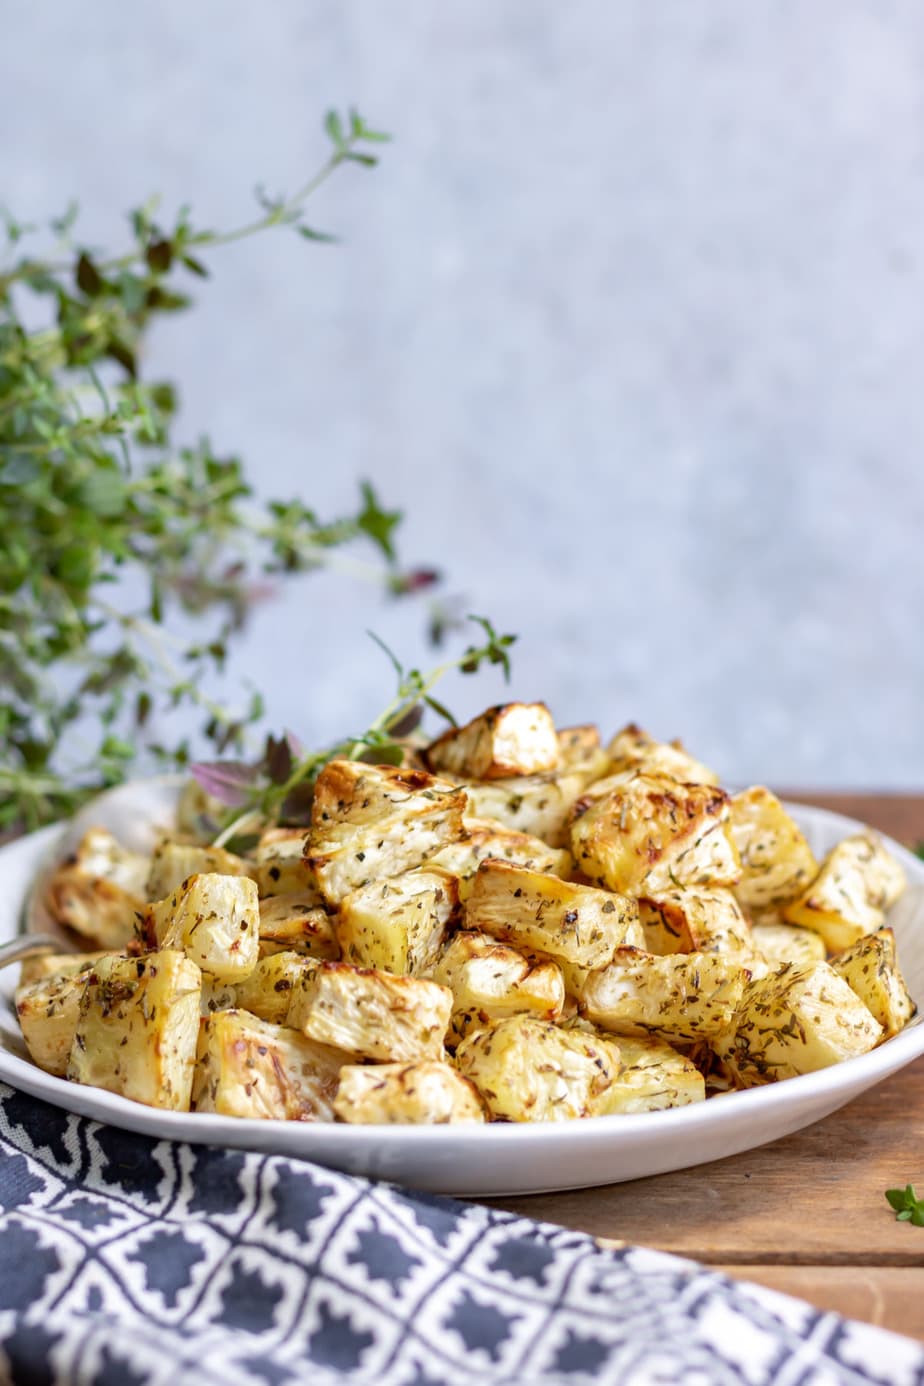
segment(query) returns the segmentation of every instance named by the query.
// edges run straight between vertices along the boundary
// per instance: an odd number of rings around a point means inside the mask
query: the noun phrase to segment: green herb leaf
[[[895,1213],[898,1221],[907,1221],[916,1226],[924,1226],[924,1200],[919,1200],[912,1185],[908,1184],[902,1189],[890,1189],[885,1192],[885,1198]]]
[[[402,519],[401,511],[386,511],[382,507],[370,482],[364,481],[361,485],[361,492],[364,504],[357,521],[358,528],[377,544],[389,561],[395,562],[396,554],[392,536]]]

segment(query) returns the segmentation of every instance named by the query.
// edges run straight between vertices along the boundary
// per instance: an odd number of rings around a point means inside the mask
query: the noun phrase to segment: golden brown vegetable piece
[[[278,951],[294,951],[322,959],[335,960],[340,958],[340,948],[337,939],[333,919],[324,908],[316,904],[317,895],[311,889],[303,894],[270,896],[261,900],[259,906],[259,956],[267,956]]]
[[[267,1022],[241,1009],[218,1011],[202,1023],[193,1090],[194,1110],[244,1118],[308,1121],[333,1121],[333,1101],[345,1055],[313,1042],[292,1029]]]
[[[24,987],[53,975],[71,976],[91,965],[106,954],[106,950],[96,950],[91,952],[73,953],[44,953],[22,960],[19,986]]]
[[[826,959],[826,949],[821,936],[809,929],[767,917],[760,917],[752,923],[751,934],[754,945],[763,964],[752,962],[747,965],[753,977],[757,978],[778,970],[784,964],[806,965]]]
[[[733,1028],[710,1045],[740,1087],[750,1087],[819,1070],[873,1049],[881,1037],[883,1029],[845,981],[824,961],[805,967],[786,966],[770,976],[749,983]]]
[[[241,981],[253,971],[258,958],[259,926],[259,907],[256,883],[248,877],[205,873],[189,877],[173,894],[147,907],[149,923],[159,948],[182,948],[201,969],[217,980],[227,982]]]
[[[630,723],[614,736],[607,749],[612,772],[639,770],[647,774],[662,776],[683,782],[714,786],[718,784],[718,775],[688,754],[679,739],[666,743],[657,741],[634,723]]]
[[[623,1067],[611,1085],[600,1097],[595,1106],[594,1115],[629,1115],[681,1106],[705,1100],[705,1080],[696,1065],[663,1041],[620,1036],[618,1042]]]
[[[821,935],[829,951],[839,951],[849,947],[864,935],[876,932],[884,923],[884,911],[898,898],[905,886],[905,875],[900,865],[886,850],[878,836],[872,833],[860,833],[844,839],[826,856],[817,876],[802,894],[782,909],[786,921],[813,929]]]
[[[101,959],[87,976],[67,1070],[68,1079],[114,1092],[150,1106],[182,1111],[188,1111],[199,1028],[201,970],[179,950],[163,950],[135,958],[109,957]]]
[[[343,898],[336,924],[336,931],[344,960],[365,967],[377,968],[397,974],[426,975],[435,964],[446,936],[459,914],[459,897],[457,879],[441,869],[428,866],[370,883]]]
[[[254,851],[255,868],[254,872],[261,898],[295,893],[317,907],[323,904],[322,896],[305,857],[309,830],[302,828],[277,827],[264,831]]]
[[[428,865],[438,865],[458,877],[460,898],[465,899],[470,891],[471,882],[481,862],[491,857],[566,878],[570,873],[572,866],[571,856],[567,850],[550,846],[539,838],[504,827],[494,820],[465,817],[464,821],[465,837],[441,850]]]
[[[597,773],[597,767],[572,765],[556,771],[498,781],[467,782],[468,813],[481,819],[493,819],[508,828],[540,838],[553,847],[568,847],[568,818],[573,805],[584,788]]]
[[[562,881],[558,877],[489,859],[478,870],[465,906],[466,928],[483,931],[500,940],[589,968],[605,966],[625,938],[627,930],[638,919],[637,903],[620,895]]]
[[[594,1115],[599,1102],[621,1071],[620,1050],[613,1041],[575,1029],[567,1029],[523,1013],[502,1020],[489,1029],[478,1031],[460,1045],[456,1058],[460,1071],[474,1083],[493,1117],[519,1122],[566,1120]]]
[[[741,859],[741,878],[735,888],[736,896],[750,912],[776,908],[799,895],[817,874],[818,866],[803,834],[777,798],[766,787],[756,786],[733,796],[730,801],[730,832]]]
[[[251,874],[252,866],[239,857],[218,847],[198,845],[164,838],[156,845],[152,856],[144,895],[147,901],[158,901],[174,892],[192,875],[210,873],[231,876],[245,876]]]
[[[614,891],[633,896],[656,896],[673,888],[733,885],[741,870],[736,851],[727,832],[728,808],[726,793],[714,787],[676,782],[663,776],[638,774],[602,799],[590,803],[583,813],[579,802],[571,831],[573,853],[577,868],[591,880]]]
[[[588,975],[578,995],[581,1012],[595,1025],[615,1034],[644,1037],[649,1035],[674,1043],[691,1043],[723,1034],[733,1024],[749,975],[737,964],[713,954],[692,953],[654,956],[632,948],[622,948],[607,967]]]
[[[557,736],[559,751],[559,762],[560,766],[584,765],[598,758],[603,773],[608,763],[608,758],[605,753],[601,756],[601,742],[598,726],[591,724],[582,724],[558,730]]]
[[[511,703],[490,708],[464,726],[450,729],[426,749],[426,760],[432,771],[478,780],[488,780],[535,773],[557,769],[559,761],[559,744],[553,720],[547,707],[541,703]]]
[[[410,1062],[420,1058],[443,1058],[443,1042],[451,1014],[453,997],[450,990],[422,978],[398,977],[386,972],[359,968],[346,963],[323,963],[310,975],[304,975],[293,989],[287,1023],[316,1041],[336,1047],[351,1055],[379,1061]]]
[[[247,978],[232,988],[233,998],[230,1004],[233,1008],[247,1011],[263,1020],[279,1025],[286,1024],[292,995],[301,978],[311,974],[320,961],[294,952],[278,952],[260,960]]]
[[[432,974],[433,981],[450,989],[454,998],[448,1043],[455,1045],[472,1033],[512,1014],[528,1012],[546,1020],[556,1020],[561,1016],[566,998],[561,968],[553,961],[532,961],[516,950],[478,933],[458,932],[449,942]]]
[[[909,993],[897,961],[894,935],[891,929],[882,929],[874,934],[865,936],[850,948],[830,958],[831,966],[847,983],[883,1028],[883,1038],[888,1038],[902,1030],[915,1012],[915,1005]]]
[[[139,914],[144,907],[148,858],[123,848],[111,833],[101,828],[90,828],[77,848],[52,875],[45,893],[45,903],[52,917],[59,923],[72,929],[93,946],[106,950],[121,949],[134,939]]]
[[[430,1060],[407,1064],[349,1065],[342,1068],[334,1110],[341,1121],[357,1124],[437,1124],[485,1122],[484,1108],[474,1086],[446,1062]]]
[[[462,816],[466,806],[465,790],[420,771],[337,760],[329,762],[317,779],[312,808],[312,824],[308,842],[309,859],[321,891],[329,904],[338,905],[343,896],[371,881],[399,874],[422,864],[443,847],[463,836]]]
[[[654,899],[639,900],[640,918],[645,935],[648,951],[660,955],[683,952],[718,953],[748,968],[757,956],[750,927],[731,891],[719,887],[667,891]]]
[[[64,969],[19,987],[15,994],[16,1011],[26,1045],[34,1062],[47,1072],[64,1077],[67,1071],[69,1055],[77,1025],[81,1000],[87,979],[93,968],[93,964],[84,962],[78,969]]]

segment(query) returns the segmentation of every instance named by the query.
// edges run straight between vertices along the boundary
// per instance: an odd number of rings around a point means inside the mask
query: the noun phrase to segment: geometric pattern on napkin
[[[917,1344],[658,1252],[603,1249],[592,1238],[495,1210],[375,1183],[296,1160],[151,1140],[77,1117],[0,1085],[0,1379],[32,1386],[290,1386],[347,1381],[389,1386],[491,1386],[495,1383],[618,1383],[622,1386],[828,1386],[838,1383],[924,1386],[924,1350]]]

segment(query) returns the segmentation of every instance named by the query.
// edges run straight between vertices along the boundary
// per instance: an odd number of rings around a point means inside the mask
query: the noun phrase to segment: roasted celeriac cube
[[[339,1087],[334,1104],[335,1115],[342,1121],[357,1124],[443,1124],[485,1122],[484,1109],[475,1087],[449,1064],[437,1059],[407,1064],[346,1065],[341,1069]]]
[[[559,761],[559,744],[553,720],[548,708],[542,703],[511,703],[490,708],[464,726],[451,728],[426,749],[426,760],[432,771],[478,780],[490,780],[557,769]]]
[[[149,926],[159,948],[182,948],[203,971],[219,981],[234,982],[242,980],[252,972],[258,958],[259,928],[259,907],[256,883],[248,877],[204,873],[191,876],[172,894],[148,907]]]
[[[565,877],[570,874],[572,863],[570,853],[564,849],[552,847],[539,838],[504,827],[494,820],[465,817],[464,822],[465,838],[442,849],[428,865],[438,865],[458,877],[460,898],[465,899],[469,893],[471,881],[481,862],[489,858],[504,860],[539,871]]]
[[[611,771],[635,770],[684,782],[716,786],[720,780],[713,771],[688,754],[679,739],[666,743],[657,741],[634,723],[630,723],[613,737],[607,749]]]
[[[468,814],[483,819],[492,819],[507,827],[540,838],[551,846],[567,848],[568,844],[568,818],[572,807],[586,785],[598,772],[598,766],[572,765],[559,770],[497,781],[466,782],[465,787],[468,798]]]
[[[423,975],[429,973],[436,962],[446,936],[459,914],[459,897],[457,879],[439,868],[429,866],[373,882],[350,893],[342,900],[336,924],[336,934],[345,960],[363,967],[376,968],[397,974]]]
[[[741,877],[735,888],[736,895],[749,911],[759,911],[777,907],[798,896],[817,875],[818,865],[803,833],[775,796],[766,787],[756,786],[733,796],[730,801],[730,831],[741,860]]]
[[[681,1106],[705,1100],[705,1080],[695,1064],[663,1041],[619,1036],[618,1045],[623,1067],[608,1089],[600,1097],[595,1106],[594,1115],[629,1115]]]
[[[891,929],[882,929],[857,941],[852,947],[832,957],[829,962],[834,971],[845,980],[855,994],[866,1006],[883,1029],[883,1038],[887,1038],[902,1030],[914,1014],[915,1007],[897,962],[894,934]]]
[[[603,1095],[617,1078],[622,1067],[617,1043],[576,1029],[567,1029],[526,1014],[517,1014],[502,1020],[490,1028],[475,1032],[459,1046],[455,1060],[461,1072],[475,1084],[493,1118],[522,1122],[566,1120],[594,1115]]]
[[[189,1109],[200,1017],[201,970],[179,950],[169,949],[130,958],[112,956],[101,959],[86,978],[67,1069],[68,1079],[105,1089],[151,1106],[184,1111]]]
[[[730,890],[718,887],[675,890],[662,893],[656,899],[644,898],[639,901],[639,913],[648,951],[661,955],[676,953],[718,953],[749,968],[756,955],[751,930],[735,897]]]
[[[316,1043],[291,1028],[267,1022],[242,1009],[220,1010],[202,1022],[191,1102],[195,1111],[245,1118],[308,1121],[333,1121],[333,1103],[341,1068],[348,1056]]]
[[[825,960],[826,948],[820,935],[809,929],[774,919],[760,917],[751,924],[751,936],[757,953],[763,963],[752,961],[747,965],[753,977],[757,978],[777,970],[785,964],[805,965]]]
[[[417,867],[463,835],[462,818],[466,805],[465,790],[423,772],[334,759],[320,773],[315,787],[308,847],[309,859],[320,889],[328,903],[336,906],[345,895],[369,882]]]
[[[249,1012],[266,1021],[279,1025],[286,1024],[293,993],[301,978],[310,975],[319,964],[319,960],[294,952],[277,952],[258,961],[254,969],[246,979],[233,987],[232,1007]]]
[[[146,880],[149,862],[147,857],[123,848],[111,833],[101,828],[92,828],[87,831],[76,849],[53,873],[46,888],[44,902],[49,912],[57,922],[73,930],[89,942],[104,950],[121,949],[133,939],[139,914],[144,908]]]
[[[261,898],[290,894],[295,894],[311,900],[312,905],[319,906],[324,902],[306,858],[308,832],[306,828],[277,827],[264,831],[254,851],[254,872]]]
[[[750,1087],[819,1070],[873,1049],[882,1035],[882,1028],[847,983],[824,961],[804,967],[785,966],[776,973],[749,983],[733,1027],[725,1034],[710,1041],[712,1049],[739,1086]]]
[[[598,726],[591,724],[583,724],[557,730],[557,736],[559,751],[559,762],[560,766],[585,765],[598,757],[602,774],[610,760],[605,752],[601,755],[601,741]]]
[[[310,890],[300,895],[275,895],[262,899],[259,904],[259,956],[267,956],[278,951],[294,951],[322,959],[333,960],[340,959],[340,950],[333,919],[322,906],[317,905],[315,893]]]
[[[466,928],[483,931],[502,941],[558,959],[566,959],[582,967],[601,967],[608,963],[638,915],[636,902],[619,895],[563,881],[560,878],[490,859],[479,867],[464,907]]]
[[[145,897],[146,901],[158,901],[178,890],[189,877],[198,874],[218,874],[230,876],[245,876],[252,873],[252,865],[238,856],[218,847],[202,845],[164,838],[154,848],[147,879]]]
[[[106,950],[90,952],[72,953],[55,953],[49,952],[24,959],[21,964],[20,986],[24,987],[54,975],[71,976],[93,964],[100,958],[106,955]]]
[[[53,973],[17,988],[15,995],[16,1012],[29,1053],[35,1063],[47,1072],[63,1077],[67,1073],[68,1060],[77,1024],[81,999],[89,976],[93,969],[93,963],[84,963],[81,968]]]
[[[452,1010],[453,996],[449,989],[422,978],[396,976],[382,971],[358,968],[349,964],[322,962],[312,974],[300,977],[292,993],[287,1023],[318,1042],[330,1045],[355,1056],[380,1061],[408,1062],[426,1058],[443,1059],[443,1043]]]
[[[179,833],[192,840],[206,842],[215,837],[228,805],[210,793],[194,778],[190,778],[183,786],[176,812],[176,826]]]
[[[565,1000],[565,987],[560,967],[552,961],[532,961],[516,950],[481,934],[463,931],[455,934],[446,947],[432,974],[432,980],[450,989],[454,997],[448,1043],[456,1045],[473,1032],[509,1015],[525,1011],[551,1022],[561,1017]]]
[[[728,833],[728,797],[716,787],[676,782],[663,776],[637,774],[600,800],[589,803],[583,813],[579,804],[571,830],[572,849],[577,869],[597,884],[628,895],[656,896],[673,888],[732,885],[741,873],[737,853]]]
[[[864,935],[876,932],[884,924],[884,912],[901,894],[905,885],[905,875],[900,865],[887,851],[877,835],[867,832],[845,838],[825,858],[817,876],[799,897],[785,905],[782,912],[786,921],[811,928],[821,935],[829,951],[837,952],[849,947]]]
[[[690,1043],[724,1034],[734,1022],[749,974],[737,964],[714,954],[689,953],[658,956],[623,947],[607,967],[589,974],[578,996],[581,1013],[595,1025],[613,1034],[644,1037],[649,1035],[674,1043]]]

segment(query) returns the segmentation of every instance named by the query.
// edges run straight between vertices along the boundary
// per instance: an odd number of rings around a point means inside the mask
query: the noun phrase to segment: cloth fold
[[[377,1184],[292,1159],[155,1141],[76,1117],[0,1085],[0,1380],[31,1386],[179,1386],[282,1386],[350,1381],[385,1386],[575,1382],[707,1386],[745,1382],[760,1386],[829,1386],[834,1382],[924,1386],[924,1350],[918,1344],[658,1252],[603,1249],[593,1238],[495,1210]]]

